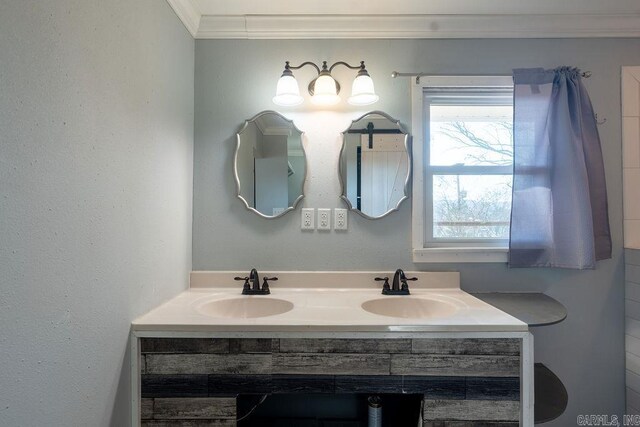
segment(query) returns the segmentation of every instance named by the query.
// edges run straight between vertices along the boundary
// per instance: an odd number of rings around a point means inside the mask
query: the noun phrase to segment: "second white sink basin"
[[[205,303],[197,307],[198,312],[205,315],[218,318],[255,318],[271,316],[285,313],[293,309],[294,305],[290,302],[282,299],[259,297],[243,297],[241,298],[218,300]]]
[[[366,301],[360,306],[366,311],[375,314],[389,317],[404,318],[414,318],[419,319],[441,317],[449,316],[457,312],[458,308],[454,305],[444,301],[427,298],[417,298],[408,296],[396,297],[391,296],[383,298]]]

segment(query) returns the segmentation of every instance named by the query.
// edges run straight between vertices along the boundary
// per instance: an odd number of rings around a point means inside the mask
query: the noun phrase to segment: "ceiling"
[[[584,37],[640,37],[640,0],[397,0],[393,1],[355,0],[167,0],[190,32],[197,38],[222,38],[302,39],[321,38],[519,38]]]

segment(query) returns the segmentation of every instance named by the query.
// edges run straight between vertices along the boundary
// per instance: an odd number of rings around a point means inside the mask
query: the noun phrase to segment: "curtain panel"
[[[535,69],[514,69],[514,168],[509,259],[509,267],[551,267],[581,269],[594,269],[598,260],[611,258],[611,247],[606,186],[601,146],[594,112],[579,70],[575,68],[561,67],[553,70]]]

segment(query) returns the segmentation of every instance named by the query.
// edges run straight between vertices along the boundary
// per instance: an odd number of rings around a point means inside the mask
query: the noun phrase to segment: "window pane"
[[[507,239],[509,234],[512,176],[508,175],[434,175],[433,180],[433,237],[437,239]]]
[[[512,165],[513,152],[512,135],[512,106],[496,105],[436,105],[430,104],[430,164],[436,166],[446,166],[458,164],[473,165]]]

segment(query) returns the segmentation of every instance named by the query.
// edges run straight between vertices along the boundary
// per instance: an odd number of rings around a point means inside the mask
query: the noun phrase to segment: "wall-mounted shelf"
[[[551,325],[561,322],[567,317],[567,310],[560,302],[542,293],[472,293],[472,295],[526,323],[531,327],[535,327]],[[534,420],[535,424],[542,424],[556,419],[565,411],[568,400],[568,394],[561,380],[548,368],[543,363],[534,363],[534,383],[535,391]]]
[[[534,408],[534,420],[535,424],[545,423],[553,420],[557,418],[565,411],[568,401],[568,394],[563,384],[555,374],[542,363],[535,363],[534,368],[535,405]]]
[[[501,293],[472,293],[472,295],[526,323],[531,327],[551,325],[563,321],[567,316],[567,310],[562,304],[553,298],[541,293]]]

